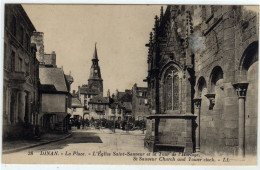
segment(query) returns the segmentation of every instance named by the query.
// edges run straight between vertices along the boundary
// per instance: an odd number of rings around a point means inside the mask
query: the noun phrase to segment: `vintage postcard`
[[[225,5],[183,5],[179,4],[163,5],[110,5],[78,4],[6,4],[4,6],[3,44],[3,59],[2,164],[82,164],[151,165],[257,165],[258,115],[258,84],[259,6]]]

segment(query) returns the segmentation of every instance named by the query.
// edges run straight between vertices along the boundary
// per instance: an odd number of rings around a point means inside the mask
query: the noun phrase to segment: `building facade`
[[[39,121],[40,121],[41,132],[68,132],[68,127],[69,119],[72,114],[71,103],[71,99],[72,97],[69,91],[67,84],[69,84],[66,79],[63,70],[60,68],[50,67],[46,67],[42,66],[39,70],[40,76],[40,117]]]
[[[72,100],[72,113],[71,118],[78,119],[76,120],[83,119],[84,119],[83,115],[84,111],[84,108],[79,99],[73,95]]]
[[[188,153],[195,152],[201,152],[207,154],[229,154],[242,156],[249,155],[255,155],[257,150],[257,126],[258,62],[258,29],[259,22],[258,13],[249,10],[243,6],[233,6],[176,5],[172,6],[168,6],[164,14],[163,9],[159,18],[155,16],[155,24],[154,31],[150,35],[150,42],[145,45],[149,47],[148,58],[148,75],[146,80],[148,83],[148,103],[151,114],[148,118],[145,145],[152,150],[169,149],[181,151]]]
[[[96,95],[98,96],[95,96],[91,99],[90,100],[88,103],[89,111],[89,119],[94,120],[100,119],[104,119],[107,112],[108,112],[109,106],[109,100],[106,100],[108,99],[100,95]]]
[[[146,115],[147,116],[150,114],[148,106],[148,100],[147,96],[148,88],[146,87],[138,87],[137,84],[133,84],[135,85],[132,88],[132,114],[136,121],[137,120],[142,120],[146,119]]]
[[[110,97],[110,92],[109,89],[107,95],[108,97],[106,98],[109,98],[109,109],[107,113],[106,114],[106,119],[110,120],[123,121],[128,120],[128,119],[133,117],[132,114],[132,91],[127,89],[123,92],[118,92],[120,91],[116,90],[116,93],[111,95]]]
[[[68,132],[68,127],[69,117],[73,114],[72,105],[72,95],[70,91],[71,89],[71,85],[74,80],[71,74],[65,74],[62,68],[58,68],[56,62],[56,54],[54,50],[49,54],[45,53],[44,46],[44,33],[40,32],[33,32],[31,40],[36,46],[37,51],[36,56],[39,61],[39,76],[40,80],[39,89],[39,118],[38,116],[40,128],[39,129],[41,133],[46,132]]]
[[[3,103],[3,138],[22,137],[33,137],[35,128],[38,124],[38,102],[39,64],[36,55],[36,45],[31,43],[30,38],[35,30],[35,28],[21,5],[11,4],[5,6],[5,15],[4,38],[4,60]]]

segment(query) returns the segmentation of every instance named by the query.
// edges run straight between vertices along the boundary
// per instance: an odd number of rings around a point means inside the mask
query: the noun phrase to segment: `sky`
[[[160,15],[160,10],[161,6],[157,5],[22,5],[38,32],[44,32],[44,49],[46,53],[56,52],[57,66],[63,67],[65,74],[69,74],[70,70],[74,80],[72,86],[72,90],[77,90],[82,84],[86,84],[89,77],[91,67],[95,44],[97,41],[97,49],[103,82],[105,96],[108,88],[112,94],[117,88],[120,92],[126,89],[131,89],[134,83],[144,87],[148,85],[143,81],[147,75],[147,60],[148,48],[144,45],[149,42],[149,35],[154,25],[154,19],[155,15]]]

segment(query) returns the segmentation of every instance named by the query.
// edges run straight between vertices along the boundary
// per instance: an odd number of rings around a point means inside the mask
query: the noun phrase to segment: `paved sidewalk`
[[[37,140],[38,139],[30,140],[14,140],[4,141],[2,142],[2,146],[3,148],[2,153],[5,154],[16,152],[30,148],[46,144],[53,142],[54,142],[65,139],[71,136],[71,133],[63,134],[54,134],[49,133],[41,135],[41,139]]]

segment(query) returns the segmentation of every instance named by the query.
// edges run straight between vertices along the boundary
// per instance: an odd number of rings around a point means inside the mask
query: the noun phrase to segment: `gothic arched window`
[[[179,82],[178,71],[176,68],[172,67],[168,69],[165,74],[165,82],[164,80],[165,86],[164,90],[165,102],[165,110],[178,110],[179,108]]]

